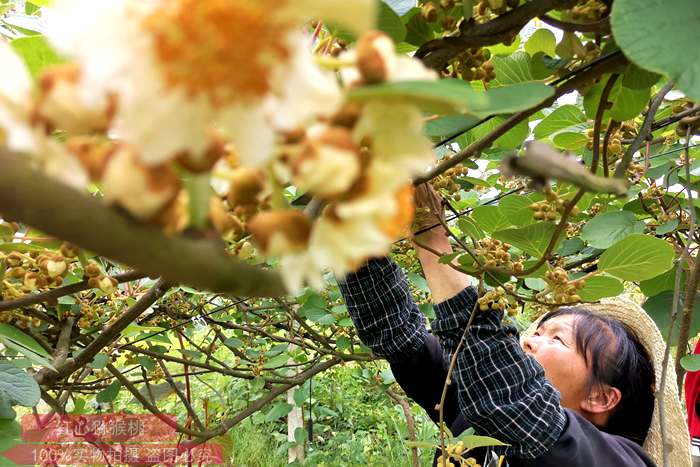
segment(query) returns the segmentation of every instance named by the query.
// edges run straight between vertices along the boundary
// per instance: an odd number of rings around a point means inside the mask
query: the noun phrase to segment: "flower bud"
[[[46,263],[46,271],[49,277],[52,278],[63,276],[67,271],[67,263],[63,260],[58,261],[54,260],[48,260]]]
[[[327,198],[338,195],[348,190],[356,180],[360,172],[360,148],[353,140],[351,131],[345,128],[336,127],[327,129],[317,137],[308,138],[299,154],[291,161],[294,180],[295,184],[302,190],[311,192],[323,198]]]
[[[101,275],[101,268],[95,262],[91,261],[90,261],[86,267],[84,272],[86,277],[92,278]]]
[[[66,143],[66,147],[69,153],[77,159],[88,174],[92,181],[97,181],[101,180],[108,162],[114,153],[117,147],[116,143],[96,136],[76,136],[68,139]]]
[[[118,285],[118,281],[114,278],[109,276],[103,276],[98,279],[98,287],[101,291],[107,295],[113,294],[116,290]]]
[[[234,207],[239,206],[256,206],[260,200],[259,198],[265,187],[265,177],[263,171],[249,167],[238,167],[233,173],[231,179],[231,187],[227,196],[228,201],[230,206]]]
[[[103,179],[103,189],[105,201],[121,206],[138,219],[149,220],[166,208],[169,204],[175,200],[180,188],[180,181],[176,173],[168,165],[147,166],[140,161],[132,149],[125,147],[120,147],[108,163]]]
[[[306,248],[311,232],[311,221],[303,212],[294,210],[285,211],[276,211],[264,212],[257,215],[248,223],[248,229],[251,233],[256,244],[260,246],[261,250],[265,255],[274,256],[301,251]]]
[[[80,95],[80,79],[81,71],[77,64],[70,63],[53,66],[44,71],[39,83],[40,93],[35,113],[35,117],[39,122],[43,123],[48,131],[59,129],[73,135],[86,134],[94,132],[103,132],[107,130],[116,111],[116,100],[114,96],[107,97],[98,102],[87,105]]]
[[[213,197],[210,199],[209,210],[209,219],[218,232],[225,236],[230,234],[234,236],[238,236],[244,232],[244,225],[237,217],[227,210],[223,202],[217,197]]]
[[[369,31],[359,38],[357,45],[357,65],[360,72],[366,83],[371,84],[381,83],[386,81],[396,66],[396,56],[394,44],[391,38],[383,32],[377,31]]]
[[[64,257],[69,258],[74,258],[78,256],[79,252],[79,248],[75,245],[72,244],[68,242],[64,242],[61,246],[60,248],[60,252]]]

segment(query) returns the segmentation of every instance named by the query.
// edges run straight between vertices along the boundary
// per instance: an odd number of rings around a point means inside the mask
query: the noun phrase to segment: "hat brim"
[[[645,348],[653,361],[657,386],[661,379],[665,342],[658,328],[654,322],[641,306],[630,300],[617,297],[602,300],[596,304],[583,304],[579,307],[595,313],[618,320],[624,324],[634,333]],[[678,395],[675,370],[672,361],[669,360],[663,396],[663,401],[666,431],[666,441],[669,447],[669,455],[670,465],[676,467],[691,467],[690,440],[684,410]],[[650,428],[643,446],[646,451],[658,466],[663,465],[663,448],[659,412],[658,399],[655,405]],[[521,342],[524,337],[532,335],[539,325],[540,318],[534,322],[521,335]]]

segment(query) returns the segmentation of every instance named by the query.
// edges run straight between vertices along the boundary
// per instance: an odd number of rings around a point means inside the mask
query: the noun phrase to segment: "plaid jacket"
[[[510,445],[499,453],[506,454],[512,465],[554,466],[559,465],[608,465],[613,466],[654,465],[638,445],[624,438],[602,432],[578,414],[560,407],[560,394],[545,377],[543,369],[534,359],[523,352],[515,328],[501,325],[502,313],[491,311],[479,313],[474,317],[457,360],[444,408],[445,422],[455,435],[472,426],[478,434],[491,436]],[[405,275],[397,265],[387,258],[371,259],[367,265],[338,283],[360,338],[377,355],[389,360],[397,381],[408,395],[424,408],[433,420],[439,420],[435,407],[440,398],[447,372],[449,358],[458,345],[477,298],[476,291],[469,287],[450,299],[434,306],[436,318],[431,324],[433,335],[426,329],[424,317],[410,295]]]

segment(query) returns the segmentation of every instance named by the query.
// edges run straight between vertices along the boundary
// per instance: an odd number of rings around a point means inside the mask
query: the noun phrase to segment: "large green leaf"
[[[647,280],[641,281],[639,285],[641,290],[646,296],[651,297],[659,294],[665,291],[674,290],[675,286],[675,282],[676,268],[672,268],[667,271],[657,276]],[[683,272],[681,276],[681,284],[685,284],[685,273]]]
[[[604,213],[597,215],[592,219],[586,223],[581,231],[581,238],[586,241],[593,247],[600,249],[606,249],[617,242],[632,234],[644,232],[645,224],[637,219],[635,215],[628,211],[614,211]]]
[[[618,79],[611,89],[608,100],[613,103],[612,108],[604,112],[604,119],[609,117],[619,121],[623,121],[631,119],[637,116],[642,111],[649,101],[650,95],[650,88],[636,89],[629,88],[622,85],[622,80]],[[597,110],[603,89],[609,78],[607,76],[592,87],[584,97],[584,108],[588,117],[594,120]]]
[[[479,123],[480,119],[473,115],[452,114],[450,115],[446,115],[436,119],[429,120],[425,125],[425,132],[427,136],[435,138],[442,138],[451,136],[465,132],[472,128]]]
[[[533,212],[530,206],[533,202],[528,198],[521,195],[512,194],[501,199],[498,206],[504,216],[512,225],[519,226],[523,226],[532,222],[533,220]]]
[[[113,401],[118,395],[122,385],[119,381],[115,379],[109,386],[100,392],[96,396],[96,401],[99,403],[108,403]]]
[[[595,276],[586,280],[586,284],[584,288],[579,291],[578,294],[583,301],[596,301],[602,298],[616,296],[624,292],[624,286],[618,279],[607,276]]]
[[[6,398],[14,402],[15,404],[27,407],[34,407],[40,401],[40,389],[34,378],[25,371],[9,364],[0,363],[0,390]]]
[[[37,354],[44,357],[49,357],[48,352],[42,347],[30,336],[10,325],[2,323],[4,324],[0,324],[0,337],[4,337],[11,340],[20,345],[23,346]]]
[[[264,420],[268,422],[276,420],[289,414],[293,410],[294,406],[291,404],[284,402],[280,402],[273,405],[269,412],[266,415]]]
[[[390,102],[403,103],[409,102],[427,111],[438,113],[465,113],[483,117],[494,114],[510,113],[529,108],[539,103],[552,95],[553,89],[541,83],[524,83],[499,89],[492,89],[485,91],[479,91],[474,89],[467,83],[461,80],[453,79],[445,79],[437,81],[404,81],[359,87],[350,91],[347,99],[360,102],[378,99]]]
[[[601,255],[598,265],[598,269],[623,280],[638,281],[649,279],[658,275],[670,268],[674,257],[673,247],[663,240],[658,238],[641,234],[632,234],[613,245]]]
[[[536,139],[543,139],[562,131],[570,128],[587,121],[585,114],[576,106],[572,105],[563,105],[555,110],[544,118],[534,129],[534,135]]]
[[[532,56],[539,52],[543,52],[552,57],[556,56],[555,48],[556,46],[556,38],[552,31],[543,28],[535,31],[526,42],[524,47],[526,52]]]
[[[505,149],[519,149],[529,134],[528,120],[526,118],[494,141],[493,147]],[[483,138],[506,121],[506,117],[497,116],[481,124],[469,132],[469,136],[475,140]]]
[[[643,308],[653,319],[661,331],[665,339],[668,335],[668,332],[672,313],[673,295],[673,291],[667,291],[650,298],[643,304]],[[690,328],[690,335],[694,336],[700,333],[700,295],[695,298],[693,316]],[[674,333],[671,344],[676,346],[678,337],[681,319],[676,319],[674,326]],[[684,294],[681,294],[678,306],[678,313],[681,313],[683,308]]]
[[[700,49],[697,45],[700,41],[700,7],[695,0],[617,0],[612,4],[611,23],[616,43],[622,48],[626,57],[641,67],[667,76],[675,80],[676,86],[692,99],[700,101]]]
[[[545,76],[536,75],[532,67],[530,55],[523,51],[518,51],[509,56],[496,56],[491,59],[494,65],[496,77],[489,85],[495,87],[542,80]]]
[[[54,64],[60,63],[62,60],[50,46],[44,37],[40,35],[31,36],[15,39],[10,43],[15,50],[24,60],[32,76],[35,78],[47,67]]]
[[[396,11],[385,1],[379,1],[378,11],[377,28],[378,29],[388,34],[392,38],[395,43],[399,43],[403,41],[406,36],[406,28]]]
[[[554,224],[546,222],[540,222],[516,229],[510,229],[498,231],[493,234],[493,237],[505,242],[509,243],[524,252],[534,257],[541,257],[544,253],[551,239],[556,228]]]
[[[512,224],[508,221],[497,206],[492,206],[480,206],[475,208],[472,212],[471,217],[478,227],[484,231],[490,233],[508,226]]]
[[[700,354],[691,354],[683,357],[680,361],[681,366],[687,371],[691,372],[700,371]]]

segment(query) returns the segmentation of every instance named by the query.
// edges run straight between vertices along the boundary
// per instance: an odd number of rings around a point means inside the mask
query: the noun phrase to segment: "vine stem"
[[[651,102],[640,131],[625,152],[622,159],[616,169],[614,175],[615,178],[624,178],[625,174],[631,163],[634,154],[639,148],[642,142],[648,138],[651,134],[654,117],[660,106],[665,96],[674,86],[674,81],[669,81],[654,97]]]

